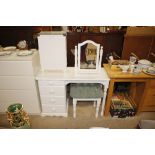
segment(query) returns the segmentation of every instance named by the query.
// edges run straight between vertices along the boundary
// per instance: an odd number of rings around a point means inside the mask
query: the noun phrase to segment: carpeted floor
[[[68,113],[68,117],[55,117],[47,116],[43,117],[38,115],[32,115],[30,116],[31,128],[34,129],[87,129],[93,127],[101,127],[113,129],[132,129],[136,128],[139,121],[143,119],[148,119],[155,120],[155,112],[146,112],[140,113],[140,114],[133,117],[121,118],[114,118],[110,116],[106,117],[103,117],[95,118],[95,109],[92,104],[92,102],[87,102],[87,104],[82,104],[82,102],[80,102],[77,106],[77,117],[74,119],[72,116],[72,105],[69,105]],[[3,128],[10,128],[5,114],[1,114],[0,117],[0,127]]]

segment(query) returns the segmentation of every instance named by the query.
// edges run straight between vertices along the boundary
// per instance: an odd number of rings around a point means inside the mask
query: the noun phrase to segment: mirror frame
[[[78,46],[75,46],[75,68],[77,73],[98,73],[100,71],[101,67],[101,63],[103,52],[103,48],[104,47],[100,46],[100,44],[93,42],[95,41],[89,40],[87,40],[81,43],[78,43]],[[89,43],[90,43],[94,45],[95,46],[96,46],[96,69],[82,69],[81,70],[80,65],[81,60],[80,62],[81,54],[81,47]]]

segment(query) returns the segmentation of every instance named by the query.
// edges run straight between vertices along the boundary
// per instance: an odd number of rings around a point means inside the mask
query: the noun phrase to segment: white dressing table
[[[107,91],[109,84],[109,80],[110,80],[104,68],[102,68],[100,73],[95,75],[88,74],[82,75],[77,76],[74,67],[67,67],[63,72],[59,71],[40,71],[36,77],[36,78],[38,81],[39,88],[40,94],[41,103],[42,107],[42,115],[57,116],[63,116],[67,117],[68,113],[68,109],[67,94],[67,84],[72,83],[99,83],[103,85],[104,85],[104,95],[103,102],[101,103],[105,103],[105,102]],[[103,115],[104,107],[105,106],[102,106],[101,115]]]
[[[75,46],[75,67],[67,67],[66,36],[65,32],[41,32],[38,38],[41,68],[41,71],[37,74],[36,79],[38,82],[39,89],[42,108],[42,115],[63,116],[67,117],[68,113],[67,89],[67,85],[71,83],[99,83],[104,85],[104,96],[102,102],[102,106],[101,115],[103,115],[104,105],[106,97],[108,87],[109,83],[109,79],[107,75],[105,70],[101,67],[101,63],[103,51],[103,47],[100,47],[100,45],[90,40],[88,40]],[[83,63],[85,67],[83,69]],[[90,66],[93,65],[93,69],[92,66]]]

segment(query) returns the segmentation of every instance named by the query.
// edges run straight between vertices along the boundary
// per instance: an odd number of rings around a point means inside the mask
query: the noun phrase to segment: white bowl
[[[155,63],[152,63],[152,66],[155,67]]]
[[[127,72],[129,68],[129,65],[118,65],[122,70],[122,72]]]
[[[138,61],[138,65],[139,64],[141,68],[147,68],[151,66],[152,64],[149,60],[143,59],[142,59]]]

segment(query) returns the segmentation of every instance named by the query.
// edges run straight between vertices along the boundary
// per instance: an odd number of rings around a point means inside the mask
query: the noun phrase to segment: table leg
[[[104,88],[104,95],[102,99],[102,103],[101,112],[101,116],[103,116],[105,106],[105,102],[107,93],[107,88]]]
[[[107,96],[107,100],[105,106],[105,110],[104,115],[107,116],[108,116],[110,108],[112,96],[113,94],[114,85],[114,81],[112,80],[110,80],[110,82]]]

